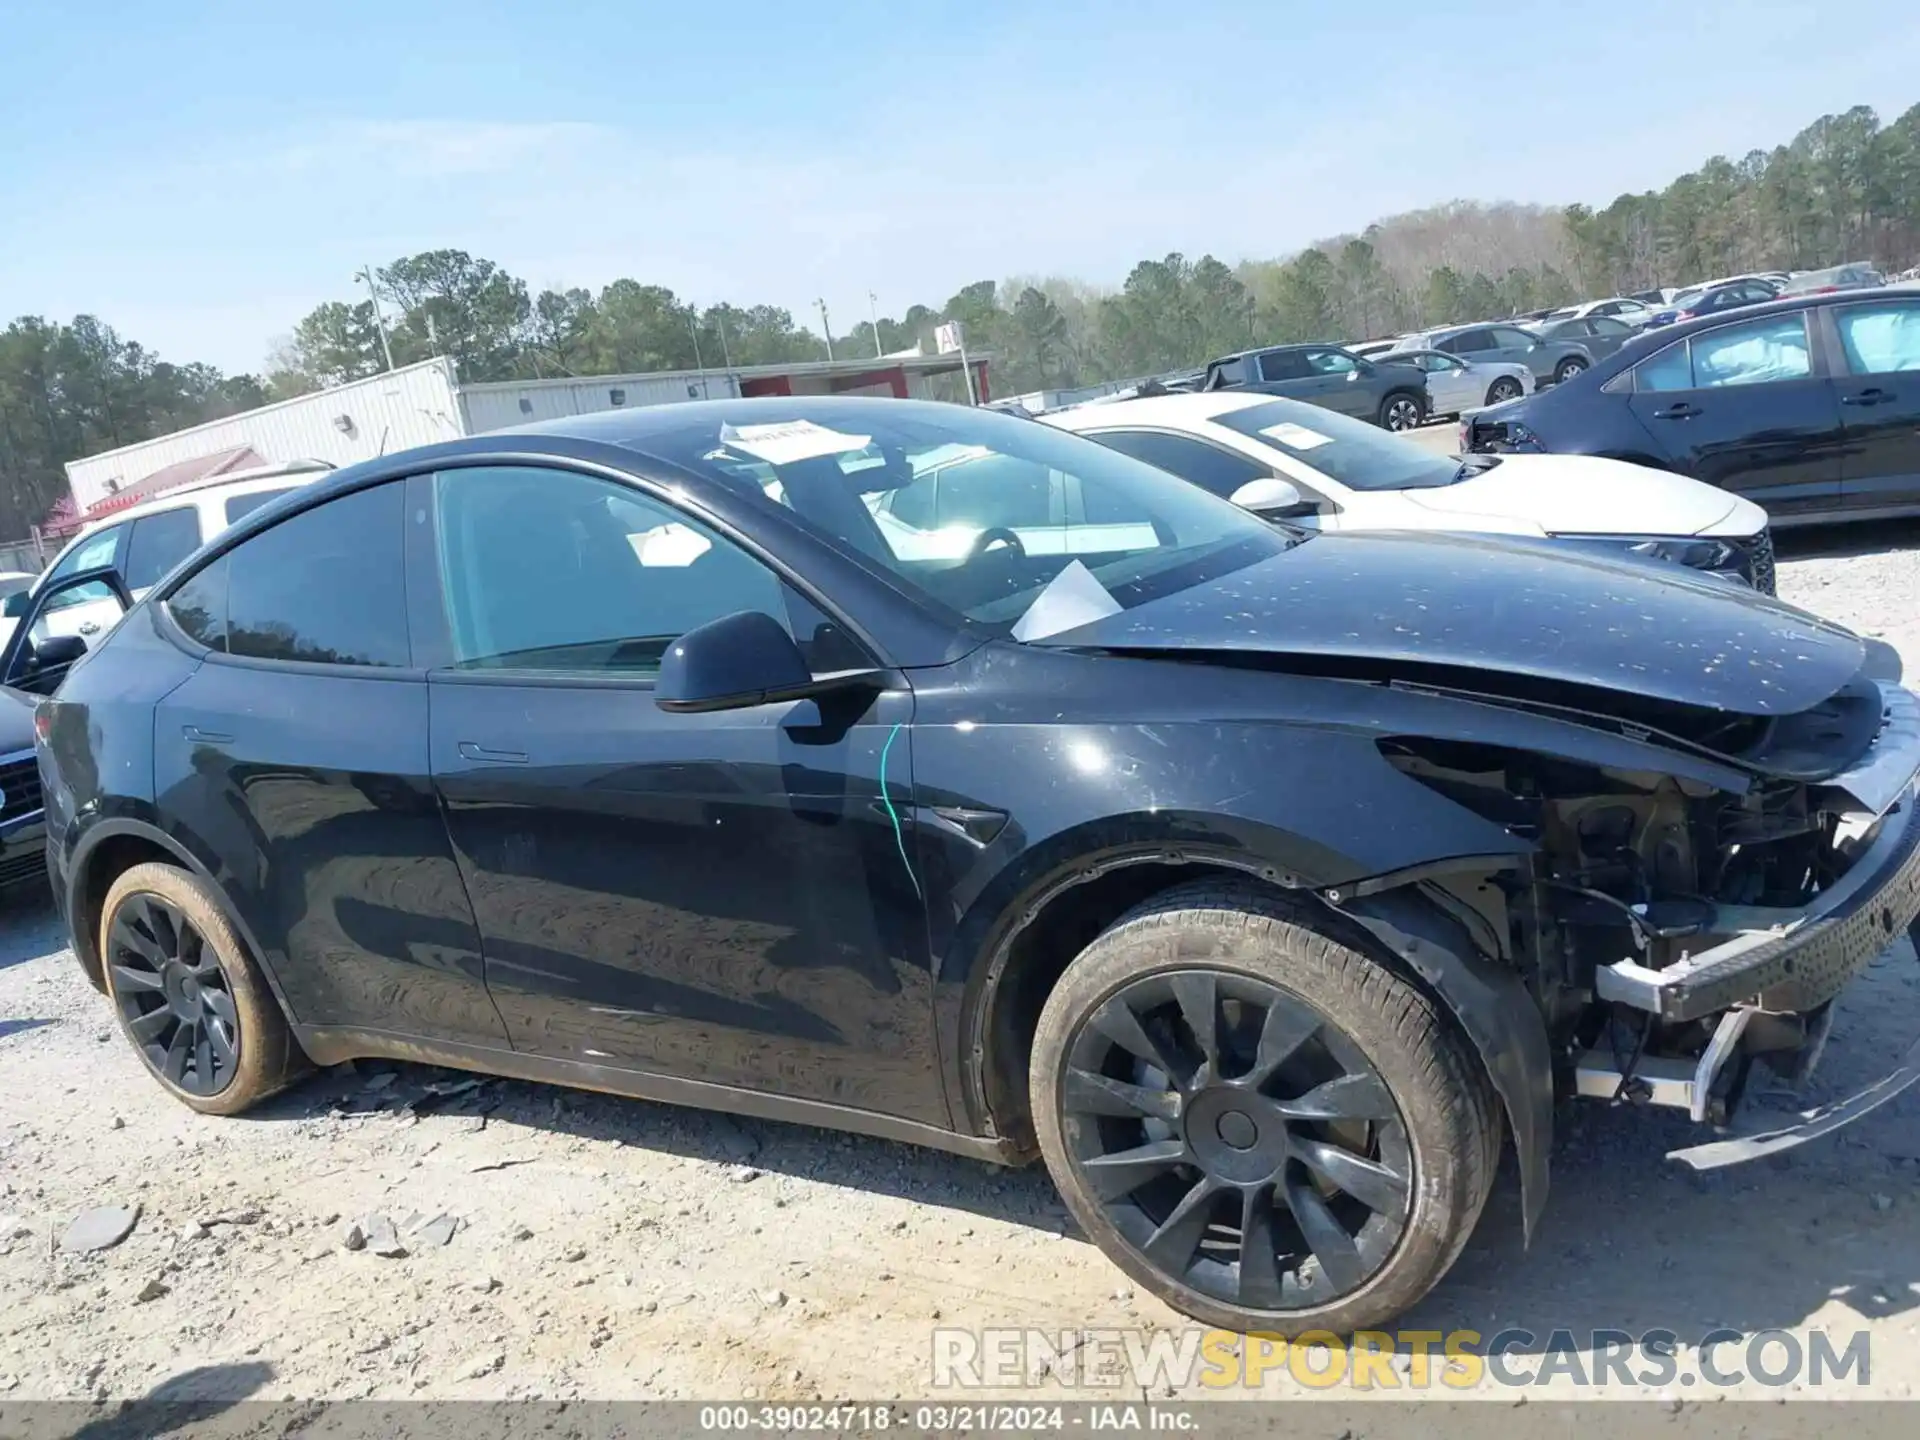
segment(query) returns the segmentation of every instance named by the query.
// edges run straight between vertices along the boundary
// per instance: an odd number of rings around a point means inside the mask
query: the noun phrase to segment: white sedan
[[[1146,398],[1050,413],[1039,421],[1086,436],[1182,477],[1267,517],[1297,526],[1326,530],[1411,529],[1501,533],[1521,537],[1552,538],[1616,553],[1625,551],[1739,579],[1772,593],[1773,557],[1765,510],[1752,502],[1710,485],[1629,463],[1585,456],[1531,455],[1444,457],[1371,425],[1296,401],[1232,391]]]
[[[1516,399],[1533,392],[1534,382],[1531,368],[1518,362],[1487,362],[1471,363],[1441,351],[1422,349],[1392,352],[1391,363],[1410,363],[1425,372],[1428,397],[1427,415],[1434,418],[1456,417],[1467,411]]]

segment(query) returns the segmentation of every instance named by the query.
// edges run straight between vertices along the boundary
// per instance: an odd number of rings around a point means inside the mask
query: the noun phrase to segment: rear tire
[[[1491,1188],[1501,1140],[1496,1103],[1481,1065],[1456,1026],[1425,993],[1365,951],[1363,938],[1296,900],[1239,884],[1208,881],[1175,889],[1120,919],[1073,960],[1049,996],[1035,1034],[1029,1077],[1034,1125],[1049,1170],[1076,1221],[1124,1272],[1176,1309],[1212,1326],[1285,1335],[1383,1326],[1417,1302],[1444,1275],[1468,1240]]]
[[[212,885],[184,869],[161,863],[145,863],[128,868],[112,885],[103,904],[98,941],[104,979],[123,1032],[161,1086],[187,1106],[205,1115],[235,1115],[280,1091],[309,1068],[266,981],[233,928]]]
[[[1555,384],[1562,384],[1589,367],[1589,363],[1575,356],[1568,356],[1558,363],[1554,372]]]
[[[1409,391],[1397,391],[1389,394],[1382,401],[1378,419],[1380,427],[1389,431],[1400,432],[1419,427],[1424,417],[1425,405],[1419,396]]]
[[[1510,377],[1499,377],[1490,385],[1486,398],[1486,404],[1490,406],[1520,398],[1523,392],[1522,387],[1518,381]]]

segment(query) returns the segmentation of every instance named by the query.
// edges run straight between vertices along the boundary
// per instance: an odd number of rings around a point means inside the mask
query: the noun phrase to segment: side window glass
[[[1490,332],[1483,330],[1466,331],[1443,342],[1437,347],[1454,354],[1470,354],[1494,348]]]
[[[953,526],[1027,528],[1057,523],[1052,515],[1053,473],[1047,467],[1011,456],[995,455],[945,466],[934,472],[939,480],[935,510],[936,529]]]
[[[160,578],[197,549],[200,543],[198,511],[196,507],[189,505],[143,517],[132,522],[123,577],[130,591],[137,593],[153,586]]]
[[[1146,431],[1111,431],[1090,436],[1109,447],[1167,471],[1201,487],[1222,498],[1228,498],[1245,483],[1267,477],[1271,472],[1252,460],[1196,439]],[[1089,497],[1085,506],[1088,523],[1113,523],[1133,518],[1101,513],[1102,501]]]
[[[281,660],[400,668],[409,664],[402,526],[404,482],[393,482],[331,500],[256,535],[229,553],[227,649],[232,655]]]
[[[1310,368],[1316,373],[1325,374],[1346,374],[1352,372],[1358,368],[1352,357],[1338,351],[1325,350],[1312,352],[1307,357]]]
[[[729,541],[660,502],[622,485],[560,470],[505,468],[449,471],[435,476],[441,581],[456,668],[503,668],[653,675],[667,647],[687,630],[741,610],[759,610],[790,626],[782,585],[773,572]]]
[[[224,556],[194,575],[172,593],[165,605],[172,619],[189,637],[211,649],[224,651],[227,626],[229,557]]]
[[[1214,368],[1220,385],[1235,385],[1244,383],[1246,379],[1246,368],[1244,359],[1237,357],[1220,363]]]
[[[229,497],[224,503],[223,510],[226,525],[231,526],[240,519],[285,494],[293,487],[264,490]]]
[[[1906,371],[1920,371],[1920,302],[1848,307],[1834,313],[1848,369],[1855,374],[1885,374]]]
[[[1807,378],[1812,369],[1804,317],[1800,313],[1728,326],[1691,339],[1693,379],[1695,388],[1714,388]]]
[[[100,531],[78,544],[50,572],[49,579],[59,579],[84,570],[112,564],[125,526],[114,526]]]
[[[1538,343],[1536,337],[1524,331],[1509,328],[1492,331],[1492,335],[1500,348],[1526,349]]]
[[[1667,347],[1634,368],[1635,388],[1639,393],[1654,393],[1691,389],[1692,385],[1692,371],[1687,342],[1682,341]]]
[[[1308,368],[1298,351],[1268,352],[1258,357],[1262,381],[1271,382],[1300,378],[1308,373]]]

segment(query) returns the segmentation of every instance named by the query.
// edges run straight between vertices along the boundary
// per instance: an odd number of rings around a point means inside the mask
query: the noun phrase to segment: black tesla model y
[[[164,578],[85,656],[50,648],[21,678],[55,694],[36,713],[52,876],[79,961],[162,1086],[198,1111],[237,1113],[319,1065],[383,1055],[867,1132],[1011,1163],[1041,1156],[1082,1227],[1136,1281],[1209,1323],[1282,1332],[1379,1324],[1422,1296],[1459,1254],[1510,1142],[1530,1226],[1544,1205],[1555,1093],[1679,1107],[1732,1130],[1686,1154],[1701,1166],[1785,1148],[1809,1135],[1741,1136],[1733,1113],[1756,1061],[1797,1077],[1820,1052],[1834,995],[1920,911],[1920,712],[1881,649],[1776,600],[1671,566],[1453,536],[1292,533],[1114,451],[1026,420],[954,406],[845,398],[676,404],[459,441],[347,469],[250,515]]]

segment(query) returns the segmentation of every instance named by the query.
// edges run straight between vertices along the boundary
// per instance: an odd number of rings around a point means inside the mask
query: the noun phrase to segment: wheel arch
[[[1002,1141],[1023,1156],[1035,1152],[1027,1080],[1034,1028],[1048,995],[1074,957],[1119,917],[1160,893],[1217,874],[1254,888],[1272,888],[1319,911],[1333,929],[1364,935],[1370,949],[1435,998],[1468,1039],[1499,1098],[1520,1165],[1525,1229],[1530,1237],[1546,1200],[1553,1103],[1552,1055],[1544,1018],[1516,971],[1483,955],[1462,922],[1413,883],[1357,898],[1242,850],[1160,842],[1078,854],[1034,877],[1000,908],[974,958],[953,1033],[960,1093],[953,1098],[956,1123]]]
[[[137,864],[149,861],[174,865],[202,879],[215,894],[226,917],[260,969],[284,1015],[294,1017],[254,934],[231,904],[218,878],[190,847],[149,820],[132,816],[115,816],[97,821],[79,838],[67,867],[67,892],[63,901],[74,951],[89,982],[104,993],[105,983],[98,943],[100,912],[116,877]]]

